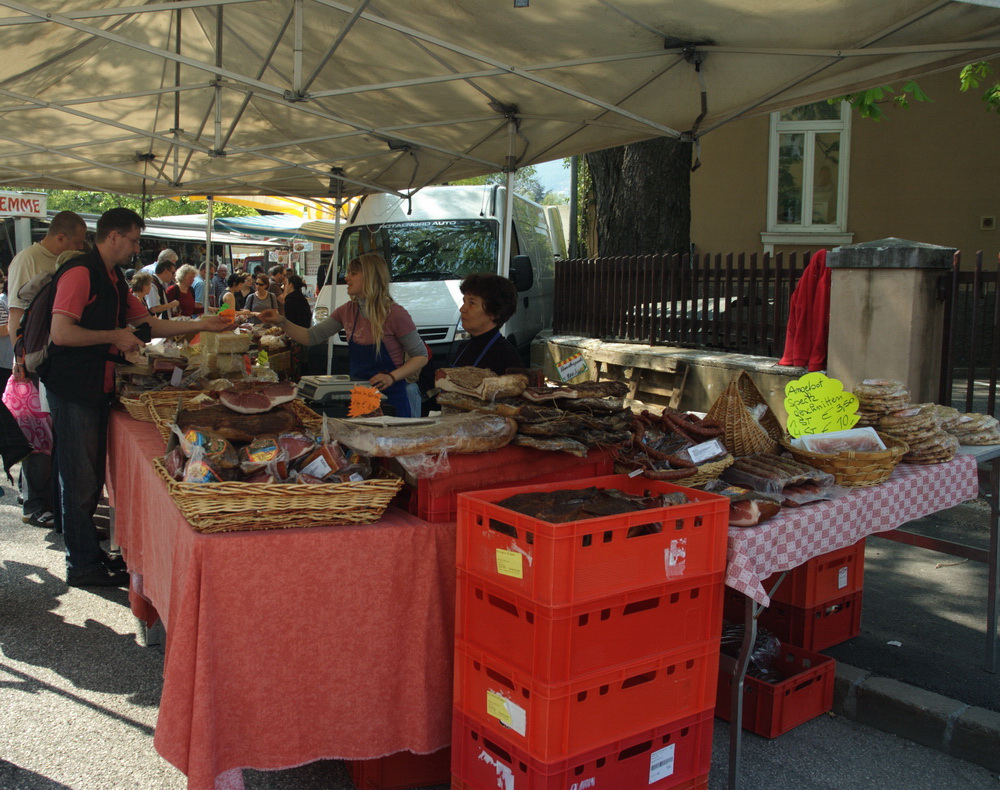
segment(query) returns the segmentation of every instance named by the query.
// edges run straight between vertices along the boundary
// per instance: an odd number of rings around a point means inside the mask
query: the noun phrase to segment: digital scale
[[[350,392],[353,387],[361,385],[367,385],[368,381],[351,380],[349,376],[341,374],[339,375],[321,375],[303,376],[299,382],[299,395],[305,399],[318,403],[325,403],[337,401],[350,401]]]

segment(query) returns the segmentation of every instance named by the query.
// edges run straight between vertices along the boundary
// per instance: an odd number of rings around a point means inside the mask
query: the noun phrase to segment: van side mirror
[[[529,256],[525,255],[517,255],[512,258],[509,272],[510,278],[513,282],[518,292],[523,292],[529,290],[533,284],[533,270],[531,261]]]

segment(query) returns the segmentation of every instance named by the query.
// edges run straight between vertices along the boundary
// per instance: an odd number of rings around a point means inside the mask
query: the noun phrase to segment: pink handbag
[[[14,417],[25,436],[37,452],[51,454],[53,446],[52,424],[50,415],[42,410],[38,388],[31,382],[26,380],[18,381],[11,375],[2,396],[2,400]]]

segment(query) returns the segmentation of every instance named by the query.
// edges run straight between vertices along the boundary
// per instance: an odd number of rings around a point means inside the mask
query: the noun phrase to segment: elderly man
[[[117,207],[104,213],[97,222],[96,250],[69,260],[56,275],[48,361],[42,379],[47,389],[53,422],[58,498],[66,552],[67,584],[79,587],[106,587],[127,585],[130,576],[120,559],[111,559],[101,547],[93,519],[105,480],[108,420],[114,389],[114,359],[144,346],[136,332],[162,337],[189,331],[220,331],[230,325],[222,316],[212,316],[193,322],[175,322],[154,317],[129,289],[121,268],[137,251],[144,221],[135,211]]]
[[[219,307],[222,303],[222,299],[228,287],[227,283],[228,267],[224,264],[220,264],[211,280],[210,285],[211,286],[210,295],[213,307]]]
[[[166,259],[156,264],[155,272],[152,279],[152,287],[145,298],[146,304],[151,314],[165,319],[172,318],[176,309],[179,305],[178,300],[168,300],[166,293],[168,287],[174,282],[176,263]]]
[[[157,267],[160,263],[167,262],[172,263],[175,269],[177,267],[179,258],[178,254],[172,249],[166,248],[161,250],[154,262],[142,267],[141,271],[150,273],[151,275],[156,273]]]
[[[86,229],[84,221],[77,213],[63,210],[54,216],[45,237],[16,255],[10,263],[8,284],[9,304],[8,329],[10,338],[15,338],[25,310],[31,305],[17,296],[21,287],[37,275],[55,272],[57,256],[69,250],[84,250]],[[23,521],[46,528],[55,526],[53,511],[51,485],[51,457],[45,453],[34,452],[21,462],[20,492],[23,502]],[[14,377],[20,380],[24,378],[23,371],[15,360]]]

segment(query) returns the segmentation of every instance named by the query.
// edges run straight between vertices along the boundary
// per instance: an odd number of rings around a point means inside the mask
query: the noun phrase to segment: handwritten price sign
[[[788,383],[785,388],[784,406],[788,415],[787,429],[793,437],[851,429],[858,421],[857,411],[859,403],[854,393],[844,392],[842,383],[821,373],[814,372]]]

